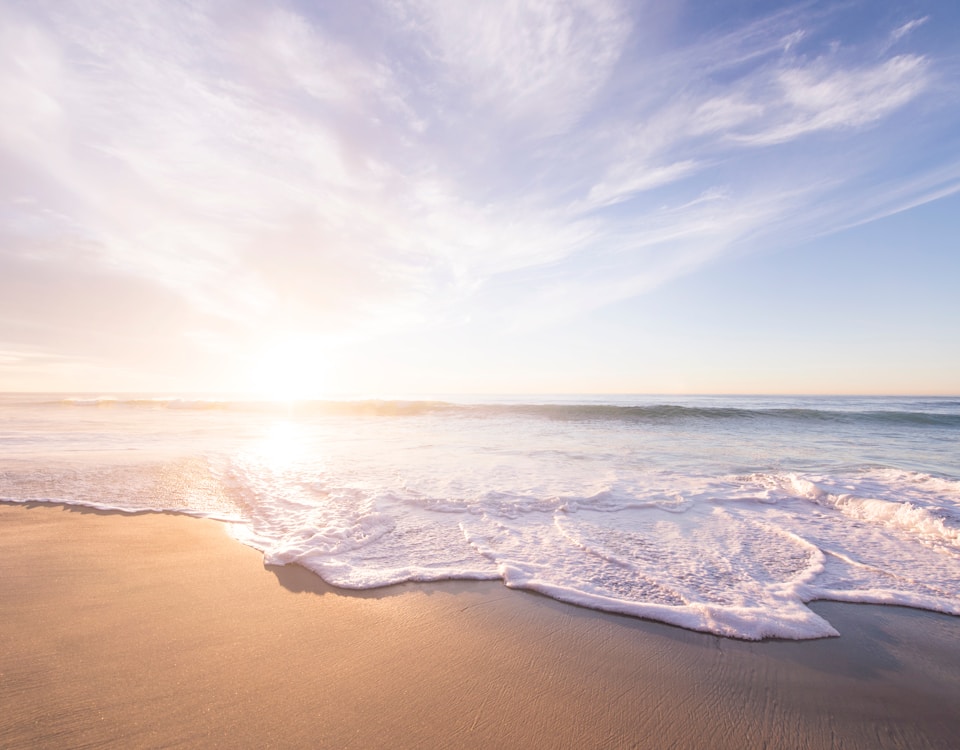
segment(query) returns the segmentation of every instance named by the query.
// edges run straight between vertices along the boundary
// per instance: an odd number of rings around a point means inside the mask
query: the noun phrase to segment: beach
[[[264,566],[261,553],[235,542],[220,522],[168,514],[120,514],[78,507],[0,504],[0,655],[0,747],[672,747],[953,748],[960,728],[960,618],[898,607],[828,603],[812,605],[842,633],[838,639],[746,642],[567,605],[536,594],[508,589],[498,582],[443,582],[354,591],[336,590],[299,566]]]

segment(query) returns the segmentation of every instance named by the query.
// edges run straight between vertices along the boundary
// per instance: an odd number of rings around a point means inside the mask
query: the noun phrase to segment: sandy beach
[[[127,516],[76,507],[0,505],[0,748],[118,747],[369,747],[955,748],[960,721],[960,618],[893,607],[822,603],[813,606],[842,632],[840,638],[802,642],[743,642],[573,607],[493,582],[451,582],[355,592],[335,590],[304,569],[264,567],[260,553],[239,544],[216,522],[163,514]]]

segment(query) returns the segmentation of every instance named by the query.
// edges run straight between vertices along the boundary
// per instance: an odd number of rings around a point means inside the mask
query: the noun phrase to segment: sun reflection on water
[[[304,427],[291,420],[279,420],[271,423],[266,429],[262,438],[253,445],[250,452],[251,458],[264,467],[279,472],[286,471],[303,461],[307,453],[309,440]]]

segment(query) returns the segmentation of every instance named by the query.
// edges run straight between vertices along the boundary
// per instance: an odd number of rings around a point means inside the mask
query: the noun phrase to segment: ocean
[[[360,590],[403,582],[451,579],[500,579],[507,587],[532,590],[571,604],[660,621],[703,632],[745,639],[804,639],[838,635],[833,626],[806,606],[812,600],[889,603],[960,615],[960,398],[568,396],[440,397],[428,400],[351,400],[286,403],[203,397],[0,394],[0,501],[74,504],[124,512],[166,511],[220,519],[238,541],[261,550],[268,565],[300,564],[336,587]]]

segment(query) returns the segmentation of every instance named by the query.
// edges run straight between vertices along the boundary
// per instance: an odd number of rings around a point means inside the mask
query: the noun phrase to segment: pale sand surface
[[[740,642],[573,607],[489,581],[398,586],[369,592],[338,592],[301,568],[265,568],[260,554],[231,540],[218,523],[168,515],[118,516],[78,508],[0,506],[0,748],[278,747],[705,748],[954,748],[960,745],[960,618],[898,608],[822,603],[813,606],[840,629],[842,638],[808,642]]]

